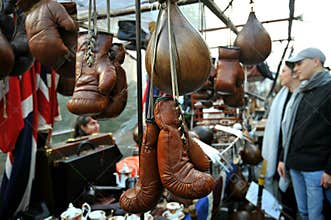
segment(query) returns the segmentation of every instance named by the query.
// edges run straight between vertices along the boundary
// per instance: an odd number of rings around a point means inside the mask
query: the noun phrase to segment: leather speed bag
[[[172,3],[166,7],[171,7],[171,20],[175,42],[177,78],[179,94],[182,95],[186,93],[192,92],[200,88],[206,81],[210,72],[211,66],[211,59],[208,47],[200,35],[186,19],[179,9],[176,3]],[[158,24],[160,29],[156,29],[157,37],[153,34],[147,48],[145,62],[147,72],[151,78],[151,69],[153,54],[153,47],[155,39],[156,41],[156,53],[154,77],[153,83],[161,90],[168,93],[172,93],[169,48],[168,32],[167,17],[168,19],[167,9],[160,11],[161,14],[160,19]]]
[[[240,62],[247,65],[256,64],[264,61],[269,55],[271,51],[271,39],[268,33],[261,24],[256,17],[254,12],[251,12],[246,23],[242,29],[238,34],[236,39],[233,45],[240,47],[240,59],[239,57]]]

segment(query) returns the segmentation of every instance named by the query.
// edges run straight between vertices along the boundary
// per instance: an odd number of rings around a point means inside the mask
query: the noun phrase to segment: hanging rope
[[[233,3],[233,0],[231,0],[222,12],[223,13],[227,11],[231,6],[232,8]]]
[[[110,33],[110,0],[107,0],[107,32]]]
[[[251,0],[250,1],[251,12],[254,12],[254,2],[255,1]]]
[[[154,39],[152,47],[152,52],[151,69],[151,77],[149,87],[149,97],[148,104],[147,115],[146,119],[152,119],[153,117],[153,111],[154,107],[153,98],[154,97],[153,88],[154,87],[153,83],[155,71],[155,64],[157,52],[157,47],[161,28],[160,27],[161,9],[158,15],[154,32],[152,38]]]
[[[171,77],[173,98],[176,104],[176,108],[179,113],[179,117],[178,119],[180,123],[178,129],[181,133],[181,139],[184,145],[188,141],[186,141],[184,125],[181,106],[179,104],[178,99],[179,95],[178,84],[177,74],[176,63],[176,57],[177,59],[178,55],[176,52],[176,44],[173,31],[171,19],[171,0],[167,0],[167,10],[168,16],[167,20],[168,26],[168,31],[169,49],[170,63]]]
[[[89,0],[88,23],[88,33],[87,48],[88,48],[85,55],[84,54],[84,59],[85,59],[89,67],[91,67],[93,64],[95,60],[95,56],[93,51],[95,47],[96,38],[97,32],[97,17],[96,4],[96,0],[93,0],[93,7],[92,5],[92,0]],[[90,24],[92,23],[92,15],[93,17],[93,24]],[[93,15],[92,14],[92,6],[93,8]],[[93,25],[93,31],[92,33],[92,26]]]
[[[96,4],[96,0],[93,0],[93,11],[94,9],[93,16],[93,25],[94,33],[96,36],[97,32],[97,13]]]
[[[171,19],[171,1],[169,0],[167,0],[167,11],[168,15],[167,19],[168,25],[168,34],[169,46],[170,66],[171,74],[172,90],[172,94],[175,102],[179,95],[178,88],[177,76],[176,61],[175,52],[175,48],[173,44],[175,44],[175,40],[173,34],[172,24]]]
[[[92,7],[91,9],[92,4],[92,0],[89,0],[88,15],[88,31],[90,34],[91,26],[91,20],[92,14],[91,16],[92,12]]]

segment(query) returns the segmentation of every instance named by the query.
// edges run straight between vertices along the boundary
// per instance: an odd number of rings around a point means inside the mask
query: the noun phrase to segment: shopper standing
[[[267,161],[267,169],[266,171],[264,187],[276,197],[278,197],[284,206],[286,213],[295,218],[297,207],[293,190],[293,187],[287,187],[281,191],[277,190],[277,184],[280,176],[276,173],[278,161],[281,156],[282,148],[282,141],[281,122],[288,102],[292,94],[300,85],[300,81],[297,75],[295,75],[293,69],[286,65],[284,65],[280,74],[280,83],[283,87],[281,89],[274,98],[271,106],[266,124],[263,140],[262,147],[262,154],[263,158]]]
[[[322,212],[323,206],[323,190],[329,195],[331,184],[331,77],[329,72],[323,67],[326,57],[318,48],[307,48],[290,58],[287,62],[288,65],[293,65],[294,72],[299,78],[301,82],[298,93],[294,94],[289,103],[284,115],[284,119],[282,123],[284,155],[283,161],[278,164],[278,172],[280,176],[285,177],[285,168],[289,168],[299,212],[301,219],[318,220],[324,219]]]

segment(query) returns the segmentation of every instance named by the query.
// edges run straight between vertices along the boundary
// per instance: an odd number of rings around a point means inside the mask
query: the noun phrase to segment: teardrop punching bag
[[[261,24],[256,17],[254,12],[252,11],[249,15],[248,19],[246,23],[242,29],[238,34],[234,43],[234,45],[240,47],[240,57],[239,59],[241,63],[248,65],[253,64],[257,64],[264,61],[269,55],[271,51],[271,39],[268,33]]]
[[[191,25],[186,19],[179,9],[175,2],[170,4],[168,0],[167,7],[170,7],[170,14],[173,39],[174,50],[176,65],[177,78],[179,95],[192,92],[200,88],[207,79],[211,68],[211,59],[208,47],[198,32]],[[171,85],[171,77],[169,49],[168,26],[168,14],[167,9],[160,9],[158,23],[154,34],[149,42],[146,52],[145,64],[149,76],[151,77],[151,69],[154,45],[156,45],[154,76],[153,84],[161,90],[171,94],[172,89]]]

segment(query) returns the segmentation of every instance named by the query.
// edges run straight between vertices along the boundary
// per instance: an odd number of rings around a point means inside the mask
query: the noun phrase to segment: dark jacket
[[[330,82],[320,87],[318,87],[305,93],[299,105],[295,121],[287,159],[286,163],[289,168],[304,171],[311,171],[324,170],[329,174],[331,174],[331,82]]]

